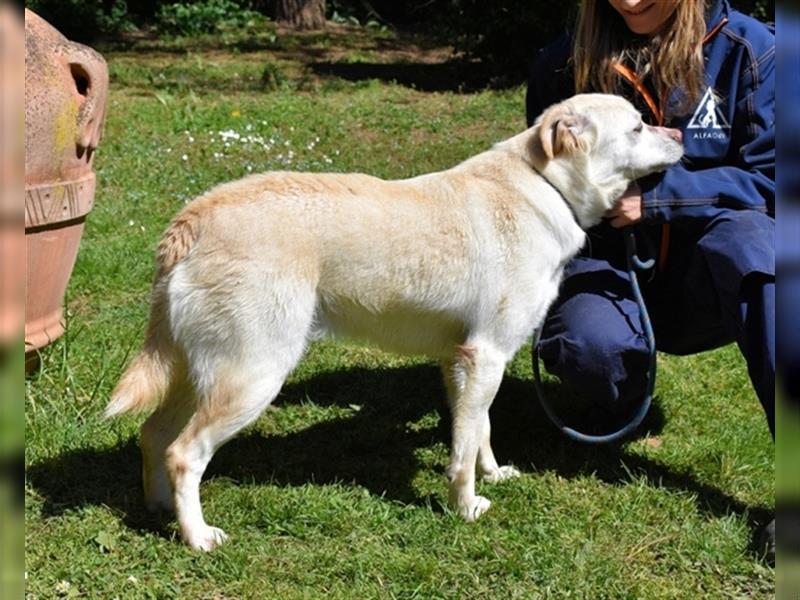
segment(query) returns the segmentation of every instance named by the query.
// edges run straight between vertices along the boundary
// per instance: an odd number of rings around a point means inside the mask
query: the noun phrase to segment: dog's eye
[[[642,132],[643,128],[643,122],[639,122],[633,131],[636,133],[638,133]]]

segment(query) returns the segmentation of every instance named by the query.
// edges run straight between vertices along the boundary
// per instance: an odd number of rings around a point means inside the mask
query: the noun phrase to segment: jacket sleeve
[[[706,167],[683,161],[664,172],[641,181],[645,218],[660,221],[710,217],[723,209],[750,209],[774,215],[775,189],[775,55],[773,46],[744,71],[731,132],[731,149],[724,163],[713,167]]]
[[[526,119],[528,127],[532,126],[538,116],[548,107],[567,98],[573,94],[573,80],[572,73],[568,66],[568,61],[571,51],[571,37],[565,32],[553,43],[539,50],[529,74],[526,93]]]

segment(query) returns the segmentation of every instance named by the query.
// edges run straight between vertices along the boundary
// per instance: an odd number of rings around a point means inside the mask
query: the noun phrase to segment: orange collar
[[[723,17],[720,22],[716,25],[710,30],[708,32],[704,37],[702,41],[703,44],[707,43],[714,35],[716,35],[728,21],[728,17]]]
[[[631,83],[636,90],[642,97],[647,104],[656,120],[657,125],[664,126],[664,116],[662,111],[649,92],[644,84],[635,72],[628,67],[620,63],[614,63],[613,68],[621,75]]]

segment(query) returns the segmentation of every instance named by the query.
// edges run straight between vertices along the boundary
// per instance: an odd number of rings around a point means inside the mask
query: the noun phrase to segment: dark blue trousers
[[[704,223],[673,224],[669,258],[665,269],[650,277],[645,273],[638,276],[654,329],[658,350],[685,356],[736,341],[746,361],[750,379],[766,414],[770,429],[774,438],[775,316],[774,220],[759,212],[729,210]],[[539,349],[547,370],[571,385],[578,393],[610,408],[618,407],[622,410],[643,395],[646,384],[649,354],[625,265],[621,234],[607,231],[607,235],[592,251],[592,256],[579,256],[568,265],[559,295],[544,324]]]

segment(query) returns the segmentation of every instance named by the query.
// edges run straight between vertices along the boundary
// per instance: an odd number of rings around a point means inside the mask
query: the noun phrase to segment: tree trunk
[[[319,29],[324,27],[325,23],[325,0],[275,0],[275,18],[277,22],[299,29]]]

